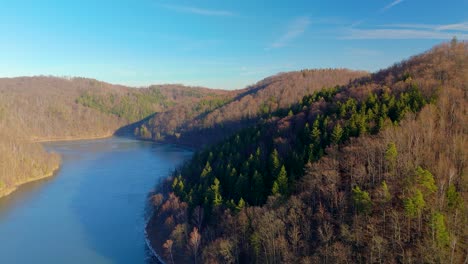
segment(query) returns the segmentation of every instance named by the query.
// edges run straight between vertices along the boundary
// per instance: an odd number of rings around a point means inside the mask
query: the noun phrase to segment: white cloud
[[[233,12],[225,10],[221,10],[209,9],[202,8],[190,6],[174,5],[162,5],[163,7],[174,11],[193,14],[208,16],[232,16],[236,15]]]
[[[436,30],[453,30],[464,31],[468,31],[468,22],[464,22],[460,23],[454,24],[441,25],[437,27],[436,26]]]
[[[382,7],[381,11],[385,11],[399,4],[405,0],[396,0],[392,2],[383,8]]]
[[[298,37],[303,34],[311,22],[309,18],[307,17],[299,17],[292,21],[289,26],[287,32],[282,35],[281,37],[271,44],[269,48],[280,48],[285,46]]]

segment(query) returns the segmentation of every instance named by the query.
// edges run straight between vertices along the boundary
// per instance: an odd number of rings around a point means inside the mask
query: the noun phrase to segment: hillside
[[[78,78],[40,77],[0,78],[0,196],[7,194],[21,183],[51,175],[59,167],[59,156],[48,153],[38,144],[33,142],[56,140],[82,139],[106,137],[113,135],[118,131],[124,133],[131,128],[133,134],[134,123],[148,117],[157,112],[167,111],[173,108],[196,104],[203,100],[220,99],[229,96],[230,92],[194,87],[186,87],[178,85],[167,85],[153,86],[146,88],[133,88],[101,82],[92,79]],[[139,129],[143,135],[146,131]]]
[[[155,212],[147,228],[153,245],[168,260],[179,262],[226,263],[441,263],[463,263],[467,257],[467,180],[466,176],[468,140],[467,133],[468,43],[454,41],[435,47],[431,50],[366,77],[359,78],[346,85],[321,90],[305,97],[294,104],[235,134],[230,138],[196,153],[191,160],[174,173],[173,177],[160,188],[163,192],[152,196]]]
[[[17,186],[30,181],[50,176],[58,169],[60,161],[60,157],[55,154],[46,152],[39,143],[34,143],[29,141],[25,132],[27,129],[20,127],[16,121],[8,118],[10,115],[9,110],[4,107],[3,97],[0,97],[0,197],[7,195],[16,189]]]
[[[352,71],[344,69],[323,69],[321,70],[305,70],[294,72],[282,73],[265,79],[252,86],[242,90],[233,91],[233,97],[213,100],[204,100],[195,106],[184,106],[162,113],[156,114],[143,125],[152,134],[136,134],[140,137],[158,141],[164,140],[198,147],[219,141],[244,127],[254,124],[261,118],[267,118],[270,113],[289,106],[298,101],[305,95],[325,87],[347,84],[350,80],[367,75],[367,73],[358,71]]]

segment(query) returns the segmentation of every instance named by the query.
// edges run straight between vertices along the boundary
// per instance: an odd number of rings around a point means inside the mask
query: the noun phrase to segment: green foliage
[[[203,170],[200,176],[202,178],[204,178],[211,174],[212,170],[211,166],[209,162],[210,161],[207,161]]]
[[[423,187],[424,187],[425,191],[429,193],[433,193],[437,191],[437,187],[435,183],[433,175],[430,172],[430,171],[422,169],[419,165],[416,170],[417,180],[418,184]]]
[[[438,246],[443,247],[448,246],[449,242],[449,235],[445,222],[445,217],[442,213],[438,212],[436,212],[432,214],[431,221],[431,226],[432,230],[435,235],[435,240]]]
[[[448,206],[451,209],[456,209],[463,208],[463,200],[459,192],[458,192],[453,184],[450,184],[447,190],[446,195]]]
[[[277,174],[281,165],[278,152],[276,149],[271,153],[270,157],[270,161],[272,174]]]
[[[421,191],[419,190],[415,190],[414,195],[411,197],[407,198],[403,200],[405,212],[408,217],[413,218],[420,215],[425,206],[425,203],[423,195]]]
[[[365,191],[361,190],[359,186],[355,186],[352,190],[352,196],[357,212],[360,213],[367,214],[371,212],[372,208],[372,202],[369,193]]]
[[[209,112],[220,107],[224,105],[230,101],[230,99],[225,97],[215,97],[217,98],[209,99],[203,99],[201,100],[191,108],[193,113],[202,114]]]
[[[241,211],[246,205],[246,204],[243,198],[240,198],[240,199],[236,207],[237,212],[238,211]]]
[[[338,124],[334,127],[332,134],[332,143],[335,144],[339,144],[341,141],[343,135],[343,131],[342,127]]]
[[[210,188],[213,194],[213,204],[214,206],[218,206],[222,204],[222,198],[220,190],[220,181],[216,178],[214,178],[214,181]]]
[[[389,202],[392,198],[391,194],[388,188],[386,181],[382,181],[381,187],[382,193],[382,197],[384,202]]]
[[[272,190],[272,194],[277,194],[286,195],[288,192],[288,179],[286,170],[284,165],[283,165],[278,175],[276,180],[274,181]]]
[[[101,112],[118,116],[132,122],[140,120],[152,114],[162,107],[162,108],[170,106],[166,98],[158,88],[150,88],[145,90],[136,90],[123,95],[114,94],[104,95],[89,91],[85,92],[76,99],[76,103],[83,105],[83,106],[99,110]]]
[[[390,165],[390,167],[392,170],[393,171],[395,167],[396,161],[397,156],[398,154],[396,146],[394,142],[390,142],[387,146],[387,148],[385,152],[385,159]]]
[[[261,205],[266,202],[268,196],[272,194],[278,194],[288,197],[292,190],[291,186],[295,186],[304,174],[303,168],[307,162],[320,159],[324,154],[326,148],[333,144],[340,144],[346,142],[349,138],[369,133],[377,133],[382,126],[377,124],[379,120],[390,120],[395,123],[402,118],[405,112],[412,109],[402,111],[402,105],[413,101],[417,102],[422,101],[417,98],[420,94],[414,91],[412,87],[398,94],[371,94],[366,100],[360,101],[351,97],[344,100],[333,99],[340,89],[340,88],[325,89],[303,98],[300,105],[275,113],[285,118],[289,111],[299,114],[300,110],[306,113],[310,111],[309,107],[314,103],[327,104],[324,110],[315,115],[312,120],[305,120],[295,123],[299,116],[288,121],[289,125],[279,129],[276,122],[261,123],[256,126],[244,129],[219,144],[214,145],[196,153],[190,162],[186,163],[179,172],[184,179],[185,192],[181,193],[187,197],[184,201],[191,201],[190,206],[195,206],[202,201],[213,201],[212,187],[215,176],[219,181],[219,196],[223,198],[219,205],[234,209],[238,205],[233,201],[238,201],[242,198],[244,202],[253,205]],[[372,203],[369,193],[362,191],[357,187],[353,191],[357,212],[366,214],[372,212]],[[397,156],[396,146],[391,143],[386,152],[386,159],[393,163]],[[384,199],[391,199],[387,188]],[[424,184],[430,183],[424,173]],[[423,105],[413,104],[418,108]],[[419,202],[411,199],[411,203]]]

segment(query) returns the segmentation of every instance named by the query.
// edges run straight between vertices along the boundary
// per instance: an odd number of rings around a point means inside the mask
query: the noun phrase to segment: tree
[[[271,170],[272,174],[275,175],[278,171],[281,165],[278,152],[276,149],[274,149],[270,156]]]
[[[362,213],[367,214],[371,212],[372,206],[372,202],[368,192],[361,190],[359,186],[355,186],[352,190],[353,194],[353,198],[354,204],[358,213]]]
[[[451,209],[455,209],[462,208],[463,200],[460,194],[460,193],[457,192],[455,186],[452,184],[450,184],[447,190],[446,195],[448,206]]]
[[[424,198],[422,192],[418,189],[416,189],[413,196],[405,199],[404,202],[404,206],[406,214],[408,217],[413,218],[421,214],[422,211],[425,206],[425,203]]]
[[[215,207],[221,205],[223,200],[220,191],[220,181],[216,178],[214,178],[214,181],[210,188],[212,192],[213,196],[213,204]]]
[[[431,221],[431,226],[432,230],[433,238],[438,246],[443,247],[448,246],[449,242],[449,234],[445,224],[445,218],[443,214],[439,212],[436,212],[432,214]]]
[[[241,211],[246,205],[246,204],[243,198],[241,197],[236,207],[236,208],[237,211]]]
[[[171,262],[172,263],[174,263],[173,255],[172,251],[173,241],[169,239],[170,240],[165,240],[167,241],[163,244],[163,248],[165,249],[167,255],[169,255]]]
[[[419,166],[418,166],[416,170],[418,184],[424,187],[425,191],[428,193],[433,193],[437,191],[437,186],[435,185],[435,181],[433,176],[430,171],[423,169]]]
[[[252,178],[252,185],[253,197],[255,204],[258,204],[262,202],[264,198],[265,187],[264,186],[263,176],[256,170],[255,170],[253,175]]]
[[[201,178],[204,178],[209,175],[212,171],[211,165],[210,165],[209,161],[207,161],[205,166],[203,170],[202,169]]]
[[[192,232],[190,233],[190,237],[188,243],[188,247],[194,259],[195,264],[197,263],[199,253],[199,249],[201,244],[201,236],[199,232],[197,227],[194,227]]]
[[[334,127],[331,137],[332,135],[332,143],[335,144],[339,144],[341,142],[343,134],[343,130],[340,124],[338,124]]]
[[[385,159],[389,165],[390,171],[394,172],[396,164],[396,160],[398,153],[396,146],[397,145],[393,142],[390,142],[387,146],[387,148],[385,152]]]
[[[282,166],[277,178],[274,182],[273,186],[272,191],[273,194],[277,194],[286,195],[288,192],[288,179],[286,170],[284,165]]]

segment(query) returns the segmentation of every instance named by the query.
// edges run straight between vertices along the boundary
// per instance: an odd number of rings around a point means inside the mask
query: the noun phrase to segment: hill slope
[[[367,77],[358,79],[345,86],[320,91],[305,97],[294,106],[234,135],[229,139],[195,154],[192,160],[185,164],[164,187],[168,192],[152,196],[155,212],[148,229],[153,245],[168,257],[180,261],[201,260],[205,263],[235,262],[248,263],[376,263],[407,263],[414,262],[437,263],[463,263],[468,253],[465,239],[468,235],[466,161],[468,145],[467,125],[468,43],[453,41]]]
[[[273,112],[297,102],[305,95],[322,88],[345,84],[353,79],[367,75],[367,73],[358,71],[352,71],[344,69],[325,69],[321,70],[306,70],[279,74],[265,79],[250,87],[242,90],[234,91],[233,97],[222,100],[207,100],[196,106],[184,106],[153,116],[144,126],[152,133],[145,136],[140,134],[139,137],[170,141],[189,145],[200,146],[216,142],[244,127],[254,124],[262,117],[266,117]]]

